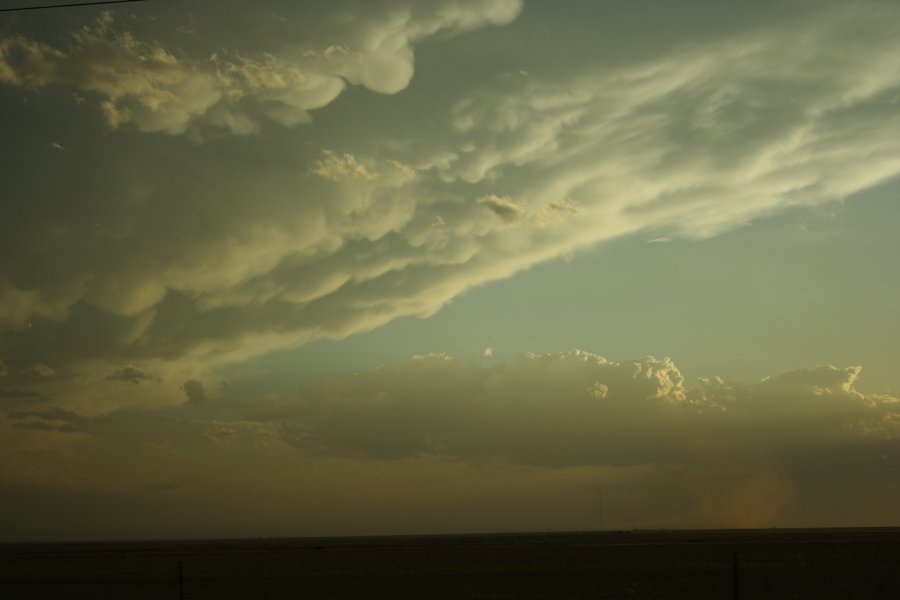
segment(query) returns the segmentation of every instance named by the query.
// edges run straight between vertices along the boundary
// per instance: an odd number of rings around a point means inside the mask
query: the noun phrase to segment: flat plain
[[[73,543],[0,545],[0,597],[12,599],[282,599],[396,599],[420,598],[443,599],[731,598],[900,599],[900,528],[874,529],[647,531],[470,535]]]

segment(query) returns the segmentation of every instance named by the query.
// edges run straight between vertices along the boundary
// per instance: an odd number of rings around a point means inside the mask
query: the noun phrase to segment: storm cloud
[[[278,50],[245,54],[238,49],[224,49],[205,56],[195,56],[152,39],[144,39],[118,26],[110,12],[103,12],[96,22],[72,33],[68,45],[58,46],[16,35],[0,39],[0,83],[32,89],[55,85],[69,86],[95,99],[109,128],[130,124],[140,131],[181,135],[198,122],[234,134],[257,133],[262,118],[287,127],[312,121],[310,112],[328,105],[351,83],[381,93],[394,94],[407,87],[413,74],[413,45],[437,34],[453,34],[492,24],[505,24],[517,17],[522,0],[438,0],[425,3],[386,3],[348,19],[338,17],[348,9],[346,1],[332,4],[329,15],[312,16],[321,24],[327,23],[328,45],[280,44]],[[285,12],[275,16],[297,29],[293,34],[302,40],[308,7],[270,4],[270,8]],[[231,15],[230,27],[238,27],[247,15]],[[229,18],[229,12],[215,3],[214,8]],[[210,9],[201,2],[193,9]]]
[[[827,8],[813,17],[749,29],[738,36],[682,46],[663,56],[602,68],[570,63],[555,76],[499,78],[458,94],[449,112],[431,114],[428,136],[361,124],[378,145],[330,137],[313,122],[303,129],[310,143],[281,137],[280,127],[309,122],[311,111],[328,109],[347,82],[407,102],[399,92],[410,85],[415,44],[432,36],[462,35],[485,25],[513,26],[521,4],[513,1],[445,2],[424,4],[381,3],[349,21],[338,19],[311,37],[319,50],[285,45],[267,55],[259,39],[241,53],[201,58],[140,33],[150,26],[105,17],[74,32],[67,44],[9,35],[3,39],[0,78],[7,87],[38,97],[73,88],[99,105],[112,134],[88,136],[76,153],[63,135],[67,152],[47,156],[46,141],[33,150],[68,175],[67,190],[40,178],[22,176],[9,179],[10,194],[21,199],[17,219],[4,221],[0,278],[3,363],[16,368],[40,362],[69,373],[85,360],[99,361],[106,373],[129,367],[160,373],[160,360],[196,360],[199,369],[324,337],[341,338],[378,327],[402,315],[430,316],[463,291],[602,241],[646,230],[658,238],[707,237],[794,206],[831,203],[884,181],[900,172],[900,121],[891,99],[898,88],[897,8],[879,3]],[[41,162],[23,150],[9,167],[28,174]],[[255,139],[279,138],[278,150],[261,150]],[[305,32],[309,22],[281,15]]]
[[[889,1],[765,3],[745,9],[705,0],[678,15],[670,3],[544,3],[515,0],[408,0],[230,3],[198,1],[122,4],[113,10],[32,11],[4,21],[0,39],[0,170],[0,493],[18,508],[0,515],[0,533],[15,537],[299,535],[596,528],[598,492],[615,527],[883,525],[896,519],[900,428],[891,299],[897,295],[896,188],[900,165],[900,5]],[[583,351],[555,351],[596,345],[617,359]]]

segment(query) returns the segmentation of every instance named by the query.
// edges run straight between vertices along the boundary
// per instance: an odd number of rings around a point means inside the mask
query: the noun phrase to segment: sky
[[[0,510],[1,541],[348,535],[663,528],[893,526],[900,522],[900,7],[893,0],[790,0],[726,3],[715,0],[372,0],[230,2],[149,0],[142,3],[0,13]]]

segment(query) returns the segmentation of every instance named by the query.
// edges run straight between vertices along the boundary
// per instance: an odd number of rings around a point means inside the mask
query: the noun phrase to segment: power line
[[[141,2],[146,0],[98,0],[96,1],[49,5],[8,8],[0,8],[0,12],[6,12],[21,11],[45,9],[74,7],[104,5],[124,3]]]

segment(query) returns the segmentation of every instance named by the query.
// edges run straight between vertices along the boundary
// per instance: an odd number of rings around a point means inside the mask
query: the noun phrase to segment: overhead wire
[[[65,8],[117,4],[125,3],[142,2],[146,0],[94,0],[96,1],[84,2],[46,5],[4,8],[0,8],[0,12],[9,12],[35,10],[58,8]]]

